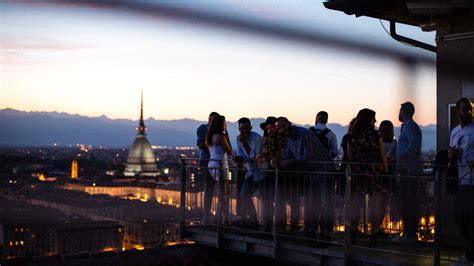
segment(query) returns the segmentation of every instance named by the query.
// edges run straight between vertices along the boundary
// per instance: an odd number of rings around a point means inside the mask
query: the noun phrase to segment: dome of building
[[[125,176],[134,176],[138,175],[143,176],[154,176],[158,175],[155,156],[150,144],[146,136],[146,128],[144,124],[143,115],[143,95],[142,97],[141,110],[141,114],[138,128],[136,137],[132,145],[129,150],[126,166],[124,173]]]

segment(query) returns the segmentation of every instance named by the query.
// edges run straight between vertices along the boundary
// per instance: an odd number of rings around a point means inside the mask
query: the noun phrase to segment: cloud
[[[96,48],[89,45],[77,43],[64,42],[53,40],[35,38],[27,37],[23,38],[2,36],[0,43],[0,63],[4,68],[4,70],[11,69],[11,67],[32,67],[40,65],[45,62],[44,57],[39,54],[46,52],[50,56],[59,52],[76,52]]]
[[[49,50],[47,51],[56,50],[75,50],[90,49],[95,47],[85,44],[69,43],[53,40],[40,39],[26,38],[15,38],[6,36],[2,36],[4,37],[0,40],[0,48],[3,53],[3,50]]]

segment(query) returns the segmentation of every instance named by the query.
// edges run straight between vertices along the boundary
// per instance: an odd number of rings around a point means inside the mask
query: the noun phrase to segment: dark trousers
[[[409,239],[417,239],[418,223],[418,207],[417,202],[418,180],[419,177],[410,175],[408,171],[400,171],[400,186],[399,197],[401,205],[401,211],[400,209],[401,218],[404,223],[404,235]]]
[[[461,233],[465,240],[466,245],[465,246],[466,257],[469,261],[474,262],[474,185],[459,185],[459,192],[457,200],[457,207],[459,211],[460,225]]]
[[[239,195],[236,199],[236,206],[237,216],[243,217],[242,202],[241,197],[240,197],[242,189],[243,183],[245,179],[246,170],[243,169],[243,165],[242,163],[238,163],[237,166],[237,170],[235,171],[236,181],[236,190],[237,195]]]
[[[295,168],[289,168],[279,171],[278,180],[278,190],[276,191],[277,195],[277,201],[275,204],[275,214],[277,222],[279,229],[285,229],[287,220],[286,207],[286,202],[288,202],[291,210],[290,215],[290,224],[292,230],[297,230],[299,221],[300,213],[300,198],[303,194],[304,189],[304,180],[295,172]]]
[[[320,228],[321,236],[323,236],[331,233],[334,225],[334,187],[332,177],[330,174],[318,174],[309,178],[307,188],[309,188],[305,192],[305,231],[309,237],[314,237],[318,227]]]
[[[275,173],[270,171],[265,173],[264,179],[258,182],[258,188],[263,198],[261,198],[263,207],[262,213],[264,226],[265,231],[269,232],[272,228],[273,222],[274,206],[273,208],[275,185]]]
[[[255,186],[253,176],[249,176],[249,177],[243,180],[241,192],[240,196],[241,199],[242,217],[244,223],[249,223],[253,224],[257,223],[257,216],[255,207],[252,201],[252,197],[254,190]]]

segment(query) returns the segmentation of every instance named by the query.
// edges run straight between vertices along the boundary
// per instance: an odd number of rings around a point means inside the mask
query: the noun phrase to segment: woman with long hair
[[[217,210],[221,210],[224,224],[230,225],[229,210],[228,179],[228,170],[229,168],[227,155],[232,155],[232,148],[227,131],[227,127],[224,116],[218,115],[213,118],[210,124],[206,137],[206,143],[209,148],[210,158],[208,166],[210,173],[214,180],[219,183],[218,194],[218,203]]]
[[[348,158],[351,163],[351,194],[352,198],[351,203],[351,210],[350,214],[351,218],[351,242],[356,243],[356,232],[359,220],[361,207],[363,206],[365,195],[368,194],[369,198],[370,219],[372,227],[371,246],[375,245],[375,241],[377,240],[383,216],[381,196],[383,190],[387,184],[380,175],[388,172],[386,158],[382,138],[378,131],[375,130],[375,111],[368,109],[361,109],[358,113],[347,144]]]

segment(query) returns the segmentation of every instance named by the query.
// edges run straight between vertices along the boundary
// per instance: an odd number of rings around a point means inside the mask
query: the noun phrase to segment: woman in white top
[[[220,186],[219,187],[218,204],[217,209],[222,210],[223,220],[224,224],[230,225],[229,212],[228,173],[228,161],[227,155],[232,155],[232,149],[226,127],[225,117],[220,115],[213,117],[209,127],[206,138],[206,143],[209,148],[210,154],[210,158],[208,166],[210,173],[214,180],[219,182]]]

